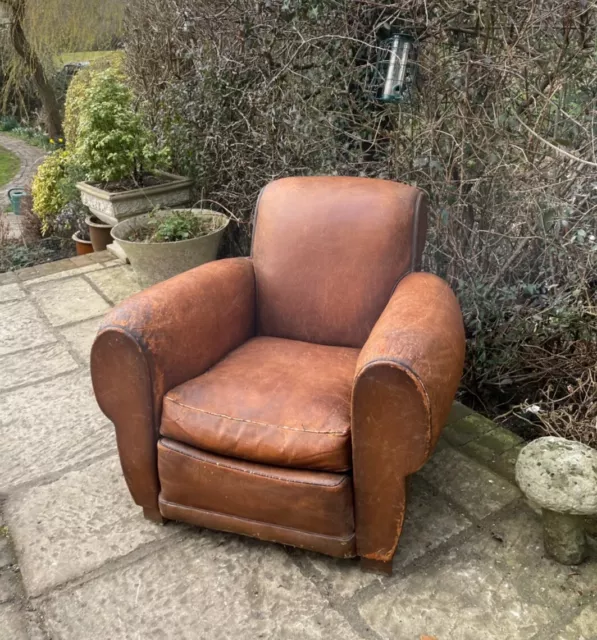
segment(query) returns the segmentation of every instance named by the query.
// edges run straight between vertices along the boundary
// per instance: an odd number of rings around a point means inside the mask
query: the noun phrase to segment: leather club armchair
[[[135,502],[142,507],[146,517],[159,522],[171,519],[300,547],[339,557],[361,556],[363,568],[390,573],[405,511],[405,478],[419,469],[432,453],[450,409],[463,370],[464,336],[460,307],[448,285],[433,274],[417,272],[426,236],[426,199],[420,190],[403,184],[369,178],[307,177],[279,179],[265,187],[258,201],[251,257],[213,261],[141,292],[115,307],[105,318],[92,349],[91,366],[94,389],[100,407],[115,425],[118,448],[125,479]]]

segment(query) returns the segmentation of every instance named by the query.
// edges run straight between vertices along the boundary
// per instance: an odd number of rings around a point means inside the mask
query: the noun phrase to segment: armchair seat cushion
[[[249,340],[228,355],[205,373],[172,389],[164,398],[161,427],[162,435],[212,453],[275,466],[336,472],[346,471],[351,468],[351,393],[359,349],[327,346],[279,338],[261,336]]]

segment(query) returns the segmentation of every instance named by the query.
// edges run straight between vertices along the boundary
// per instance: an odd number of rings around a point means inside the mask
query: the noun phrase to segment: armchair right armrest
[[[353,468],[355,491],[357,546],[359,556],[383,562],[391,560],[397,544],[403,519],[405,477],[417,471],[431,454],[449,413],[462,374],[465,346],[464,329],[459,305],[448,284],[436,276],[426,273],[411,273],[400,282],[362,350],[358,361],[353,393]]]

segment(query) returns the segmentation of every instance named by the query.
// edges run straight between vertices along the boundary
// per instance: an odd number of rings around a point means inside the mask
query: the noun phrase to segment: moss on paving
[[[0,187],[10,182],[10,181],[17,173],[20,167],[20,160],[16,155],[4,148],[0,146]]]

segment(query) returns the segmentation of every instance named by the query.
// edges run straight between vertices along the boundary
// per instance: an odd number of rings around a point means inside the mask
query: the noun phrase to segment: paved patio
[[[413,479],[405,529],[390,579],[361,573],[355,561],[342,561],[241,537],[170,523],[163,528],[146,521],[130,498],[120,472],[112,428],[94,403],[88,369],[88,352],[102,314],[138,288],[130,269],[103,252],[0,276],[0,639],[66,640],[272,638],[276,639],[499,640],[597,640],[597,558],[575,568],[561,567],[543,556],[540,523],[510,480],[520,439],[457,404],[433,460]]]

